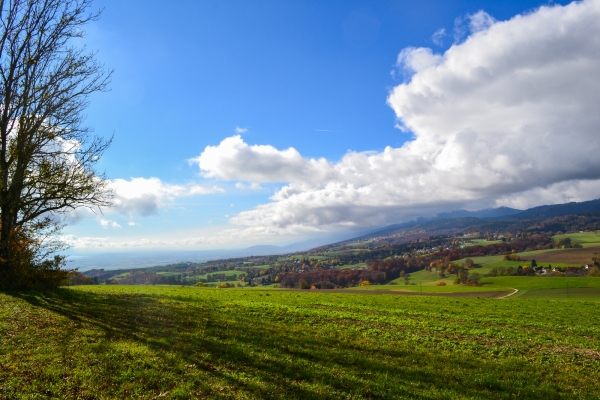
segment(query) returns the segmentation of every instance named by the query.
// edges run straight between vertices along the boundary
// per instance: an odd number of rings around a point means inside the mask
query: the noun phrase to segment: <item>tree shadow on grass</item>
[[[100,377],[90,381],[88,386],[102,385],[107,395],[120,396],[124,389],[136,391],[134,379],[140,379],[139,392],[159,394],[167,392],[172,397],[287,398],[313,399],[332,398],[491,398],[510,398],[518,391],[520,398],[554,398],[557,394],[552,388],[541,392],[539,387],[517,383],[518,379],[497,379],[500,374],[514,374],[514,365],[437,354],[422,348],[413,348],[405,342],[391,343],[377,338],[343,337],[343,330],[329,331],[320,326],[289,323],[266,316],[262,318],[240,307],[213,300],[207,297],[157,295],[121,292],[99,292],[62,289],[49,294],[23,293],[12,295],[31,304],[67,318],[72,324],[73,329],[60,333],[63,346],[76,343],[87,358],[96,357],[97,363],[90,366],[78,364],[77,368],[91,368]],[[123,349],[124,344],[144,349],[142,355]],[[524,362],[520,367],[525,376],[534,370]],[[93,340],[81,341],[84,330],[93,336]]]

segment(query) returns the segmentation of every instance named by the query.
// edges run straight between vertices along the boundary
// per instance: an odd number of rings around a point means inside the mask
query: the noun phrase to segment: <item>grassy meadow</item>
[[[581,232],[579,233],[572,233],[557,235],[553,236],[553,239],[557,242],[564,238],[570,238],[572,243],[576,243],[580,244],[585,247],[586,246],[600,246],[600,232]]]
[[[335,267],[338,269],[347,269],[358,268],[362,268],[367,267],[366,263],[364,262],[360,263],[352,264],[347,264]]]
[[[506,299],[461,298],[288,291],[155,286],[90,286],[62,289],[51,294],[27,293],[0,294],[0,398],[141,398],[324,399],[418,398],[422,399],[595,398],[600,391],[600,320],[598,316],[598,299],[513,297]],[[503,285],[514,285],[507,276]]]

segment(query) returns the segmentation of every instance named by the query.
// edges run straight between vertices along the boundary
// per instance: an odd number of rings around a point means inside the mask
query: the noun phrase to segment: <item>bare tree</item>
[[[78,207],[99,207],[110,205],[111,194],[106,185],[105,177],[94,169],[99,157],[111,142],[92,135],[91,130],[82,124],[91,93],[105,91],[111,75],[96,59],[95,54],[79,44],[84,34],[83,26],[99,17],[99,13],[90,13],[90,0],[0,0],[0,287],[13,288],[32,286],[29,281],[42,279],[38,272],[45,270],[58,271],[63,263],[63,257],[48,258],[61,246],[55,235],[61,227],[60,216]],[[38,277],[29,279],[28,275]]]

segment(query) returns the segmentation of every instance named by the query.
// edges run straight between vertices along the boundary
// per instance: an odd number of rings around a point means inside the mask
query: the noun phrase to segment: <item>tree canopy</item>
[[[111,142],[93,135],[90,128],[83,125],[84,112],[92,93],[106,90],[111,74],[96,59],[96,54],[79,45],[84,34],[83,26],[99,17],[99,13],[90,12],[90,0],[0,0],[0,288],[41,288],[58,285],[66,276],[63,257],[55,253],[64,246],[56,234],[61,229],[64,214],[78,207],[94,207],[108,206],[112,197],[104,176],[93,168]]]

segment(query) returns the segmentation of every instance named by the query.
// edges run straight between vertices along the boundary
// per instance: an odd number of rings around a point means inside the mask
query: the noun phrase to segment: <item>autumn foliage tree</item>
[[[99,15],[89,12],[90,0],[0,0],[0,288],[9,289],[35,288],[39,289],[58,286],[68,274],[60,268],[64,265],[64,258],[55,253],[63,247],[57,235],[61,227],[61,216],[77,207],[97,207],[109,205],[111,195],[103,175],[96,173],[94,166],[110,142],[92,135],[90,129],[83,125],[83,112],[92,93],[105,90],[111,74],[83,47],[77,47],[78,39],[84,35],[83,27]]]

